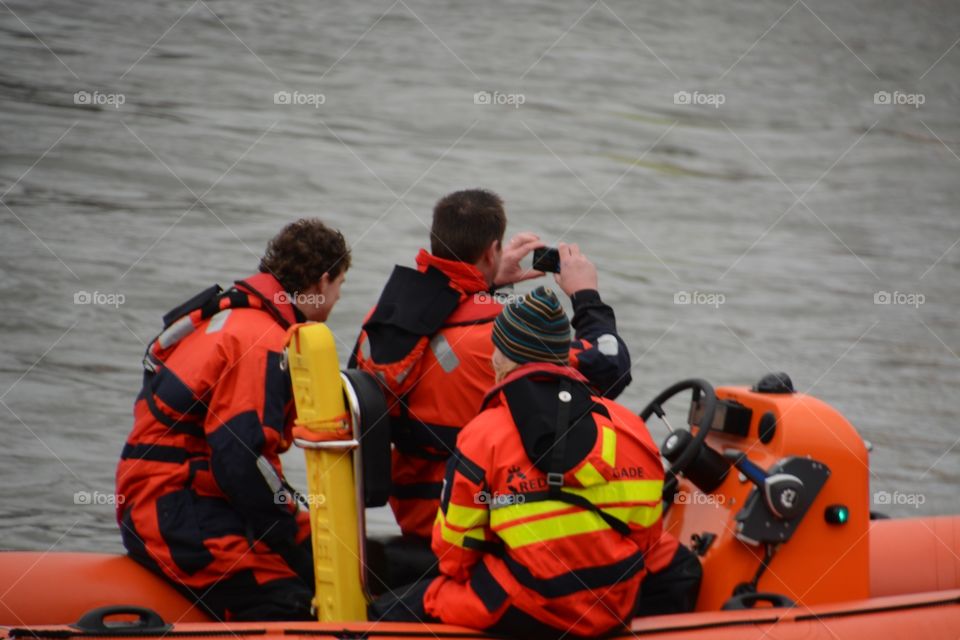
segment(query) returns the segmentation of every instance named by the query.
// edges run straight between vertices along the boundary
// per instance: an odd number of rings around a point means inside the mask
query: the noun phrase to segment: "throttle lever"
[[[729,461],[749,480],[762,490],[769,476],[763,469],[749,460],[744,452],[736,449],[724,449],[723,456]]]
[[[746,478],[756,485],[763,495],[767,506],[772,514],[778,518],[785,520],[789,520],[795,517],[802,511],[804,506],[803,493],[804,483],[795,475],[783,473],[770,474],[748,459],[744,452],[734,449],[726,449],[723,454]]]

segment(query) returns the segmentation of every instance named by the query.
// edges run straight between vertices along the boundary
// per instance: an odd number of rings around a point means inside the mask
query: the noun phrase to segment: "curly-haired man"
[[[325,321],[337,301],[351,257],[342,234],[313,219],[292,222],[270,241],[256,275],[236,282],[227,292],[214,285],[163,316],[164,329],[149,345],[144,360],[144,385],[134,405],[135,422],[117,468],[118,517],[124,545],[133,559],[163,576],[213,616],[223,620],[271,620],[310,619],[313,579],[308,512],[300,507],[285,480],[279,455],[290,446],[293,412],[290,380],[281,358],[288,328],[299,321]]]

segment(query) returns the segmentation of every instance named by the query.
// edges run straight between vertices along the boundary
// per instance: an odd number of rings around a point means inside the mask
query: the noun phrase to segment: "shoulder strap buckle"
[[[547,484],[551,487],[561,488],[564,484],[563,473],[555,472],[549,472],[547,475]]]

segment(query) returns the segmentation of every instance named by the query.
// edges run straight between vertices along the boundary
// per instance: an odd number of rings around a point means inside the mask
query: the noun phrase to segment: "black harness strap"
[[[193,311],[206,305],[211,300],[217,300],[224,291],[220,286],[215,284],[192,297],[188,300],[169,311],[164,315],[162,320],[164,330],[171,325],[177,320]]]
[[[550,463],[548,467],[547,480],[549,488],[548,492],[552,499],[561,499],[563,483],[563,463],[565,456],[567,435],[571,427],[569,418],[572,401],[571,387],[570,380],[562,379],[559,385],[559,399],[555,433]]]
[[[235,285],[242,285],[255,297],[261,301],[263,310],[273,317],[283,329],[288,329],[291,325],[274,302],[268,298],[258,290],[248,284],[244,281],[235,281]],[[231,303],[231,308],[242,308],[250,306],[247,294],[238,290],[234,287],[224,293],[221,297],[228,297]],[[212,310],[211,316],[220,311],[218,299],[216,308]]]
[[[593,512],[603,519],[609,526],[620,534],[625,537],[629,536],[631,532],[629,525],[625,522],[609,514],[584,497],[570,492],[560,491],[556,497],[549,499],[554,499],[574,505]]]
[[[205,320],[210,318],[221,311],[221,300],[225,298],[230,302],[229,308],[247,308],[251,307],[248,295],[234,288],[232,288],[214,299],[209,301],[202,307],[201,318]],[[280,312],[274,307],[270,308],[264,307],[264,310],[276,317]],[[273,304],[261,296],[256,296],[266,303]],[[285,323],[286,321],[280,318]]]
[[[567,434],[572,428],[569,418],[572,399],[570,391],[572,385],[568,379],[562,379],[559,386],[559,401],[557,421],[552,453],[547,475],[548,490],[541,500],[555,500],[562,501],[595,513],[600,517],[613,529],[625,537],[630,535],[631,529],[627,523],[605,512],[583,496],[563,491],[563,473],[562,468],[566,447],[566,440]],[[531,499],[527,498],[526,502],[536,502],[538,496]]]

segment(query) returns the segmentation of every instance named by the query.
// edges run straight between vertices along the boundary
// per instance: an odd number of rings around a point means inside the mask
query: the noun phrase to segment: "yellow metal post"
[[[321,621],[347,621],[366,620],[366,601],[362,591],[357,502],[354,482],[353,451],[356,447],[345,402],[334,338],[328,327],[321,323],[309,323],[293,328],[288,346],[288,360],[297,412],[295,432],[296,444],[305,450],[315,572],[315,605]]]

